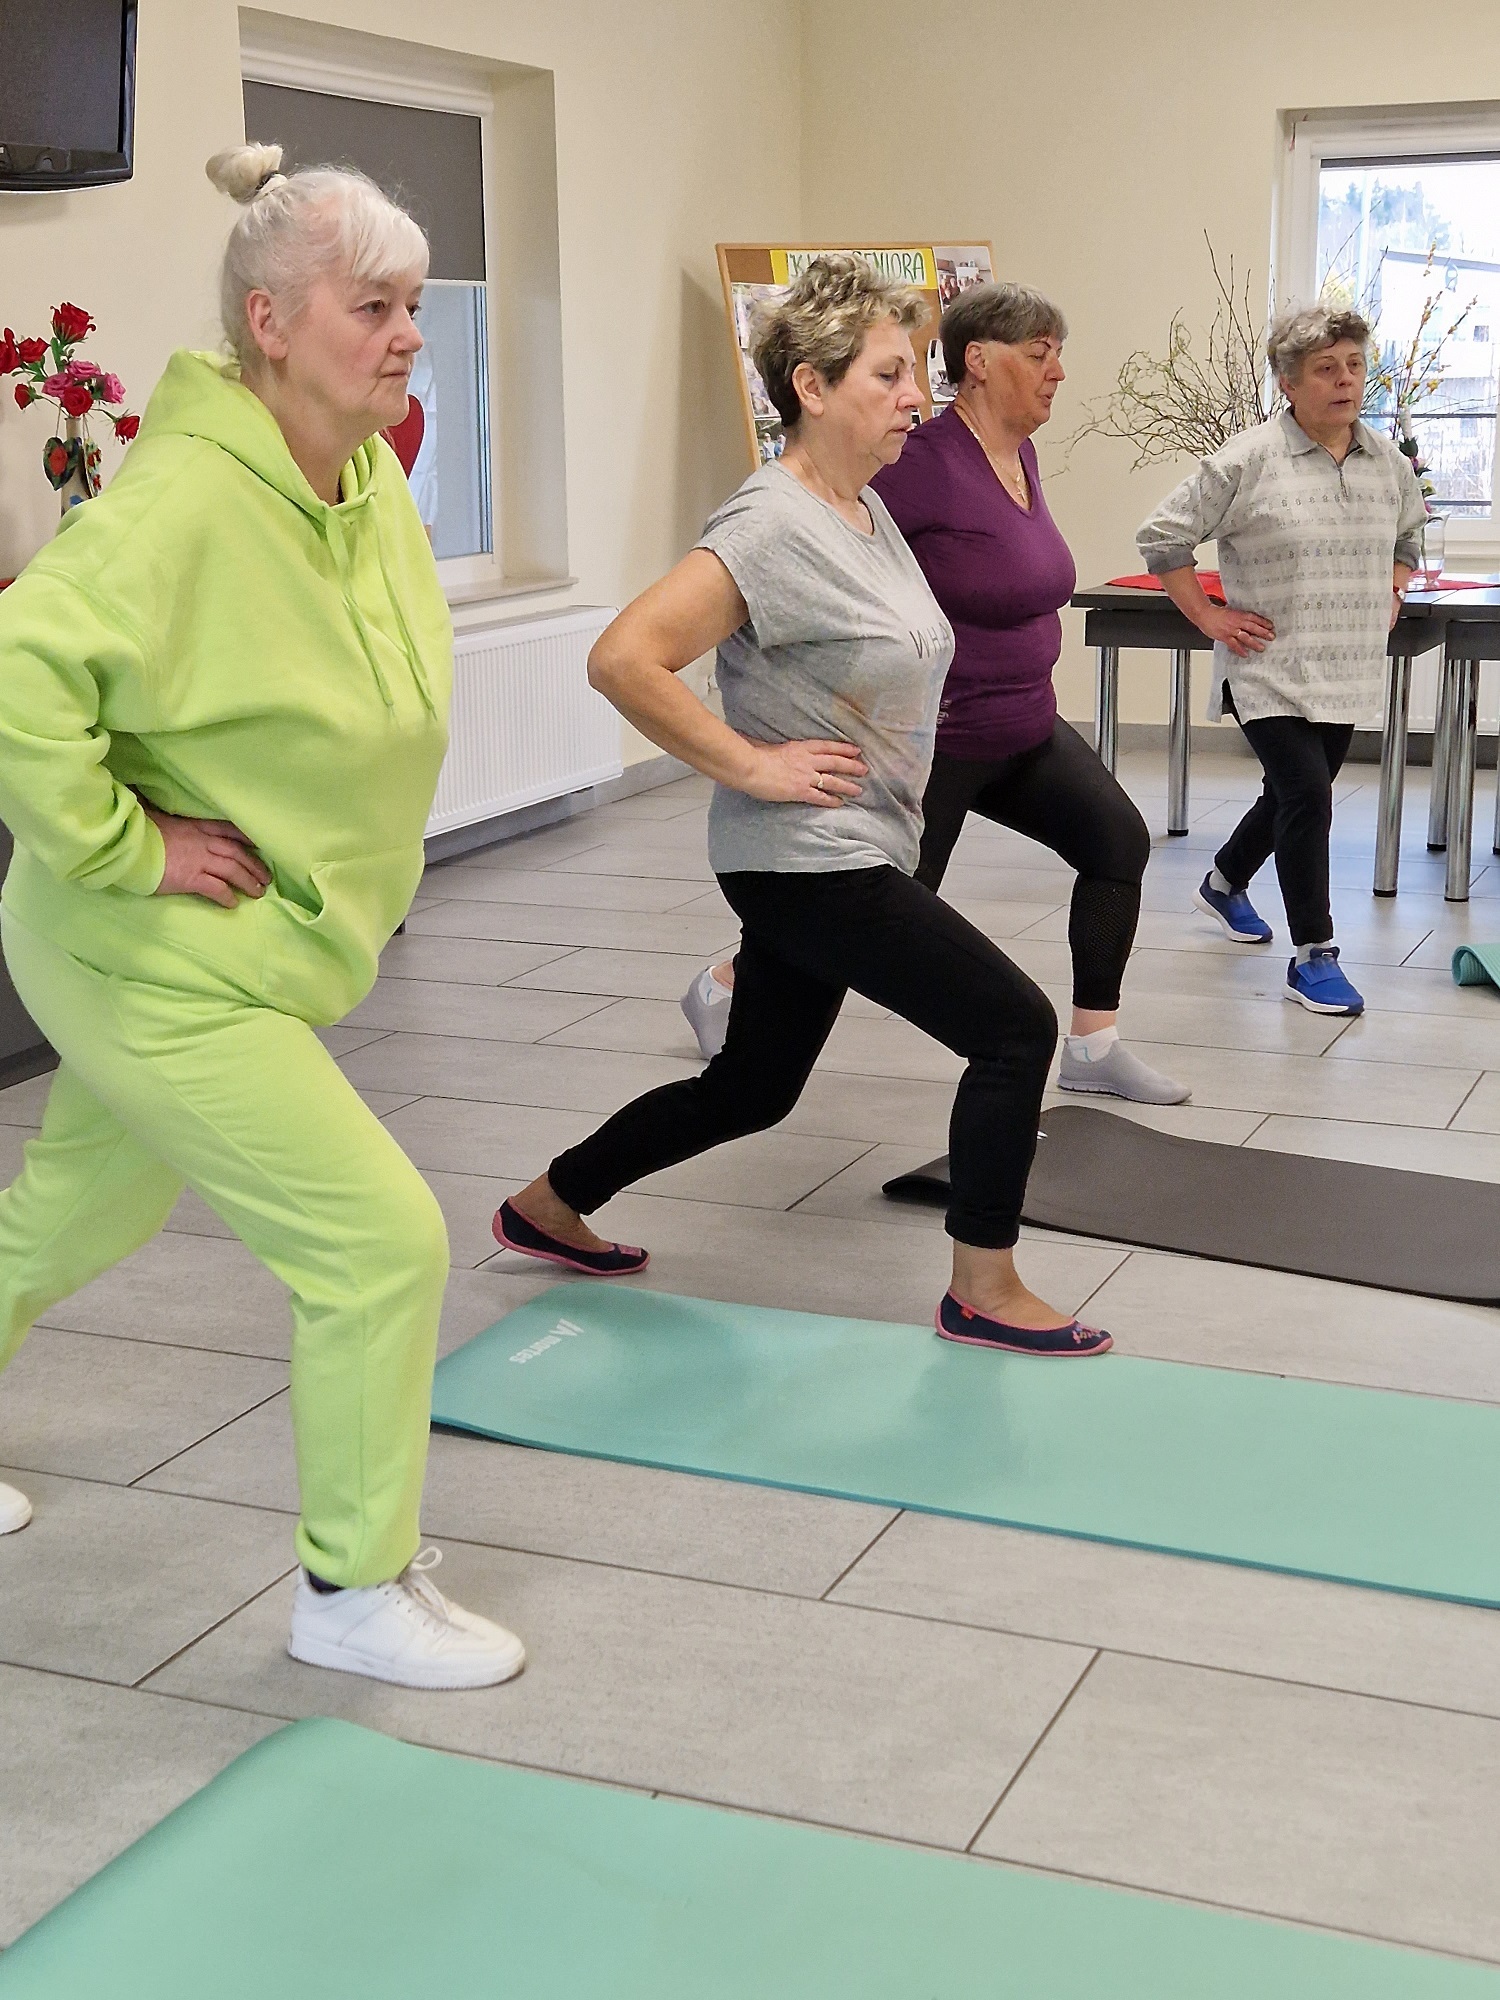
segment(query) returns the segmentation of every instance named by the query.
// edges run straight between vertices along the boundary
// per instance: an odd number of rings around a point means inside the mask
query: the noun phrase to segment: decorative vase
[[[99,472],[101,461],[100,451],[88,435],[82,418],[66,416],[63,436],[50,438],[44,448],[44,469],[49,482],[59,494],[62,518],[66,517],[73,507],[96,496],[100,490]]]

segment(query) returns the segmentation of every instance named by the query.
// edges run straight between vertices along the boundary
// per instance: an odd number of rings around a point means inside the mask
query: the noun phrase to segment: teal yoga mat
[[[1452,976],[1455,982],[1462,985],[1492,984],[1500,988],[1500,945],[1493,944],[1485,945],[1461,945],[1453,951],[1451,964]]]
[[[583,1282],[561,1285],[519,1309],[446,1358],[437,1369],[432,1417],[441,1425],[546,1448],[804,1490],[1485,1605],[1500,1604],[1500,1407],[1127,1357],[1047,1359],[1004,1355],[941,1341],[927,1329],[728,1305]]]
[[[256,1746],[0,1956],[2,2000],[590,2000],[1105,2000],[1488,2000],[1500,2000],[1500,1973],[1471,1964],[1000,1866],[475,1762],[403,1744],[338,1721],[297,1723]]]

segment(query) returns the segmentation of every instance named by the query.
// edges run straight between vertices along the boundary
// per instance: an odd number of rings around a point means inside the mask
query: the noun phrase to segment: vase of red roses
[[[26,409],[36,402],[51,401],[62,415],[61,434],[48,438],[43,451],[44,474],[60,497],[62,514],[99,492],[102,454],[89,429],[89,418],[100,411],[110,424],[116,441],[127,443],[138,433],[139,418],[123,408],[126,393],[119,378],[79,355],[76,349],[97,328],[89,312],[65,301],[52,312],[52,338],[18,338],[8,326],[0,337],[0,375],[20,375],[13,391],[18,408]]]

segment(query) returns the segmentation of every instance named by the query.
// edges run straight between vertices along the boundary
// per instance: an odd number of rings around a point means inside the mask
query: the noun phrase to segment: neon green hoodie
[[[319,1024],[337,1020],[369,991],[381,947],[403,918],[422,871],[422,839],[444,753],[451,675],[452,628],[424,531],[394,453],[374,438],[345,467],[339,505],[319,501],[294,462],[275,418],[218,357],[179,351],[169,364],[121,469],[103,495],[79,508],[0,600],[0,815],[17,841],[2,900],[17,919],[94,968],[178,988],[237,993]],[[161,837],[141,808],[141,798],[173,814],[230,820],[250,839],[273,875],[266,897],[225,910],[197,896],[153,896],[165,863]]]

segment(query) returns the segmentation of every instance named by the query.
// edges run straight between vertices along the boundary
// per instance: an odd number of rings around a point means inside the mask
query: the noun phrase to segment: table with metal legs
[[[1500,659],[1500,589],[1442,593],[1433,602],[1433,616],[1442,618],[1445,637],[1434,732],[1428,847],[1446,851],[1445,898],[1454,902],[1468,901],[1471,873],[1479,675],[1482,662]],[[1492,850],[1500,854],[1500,776],[1497,772],[1497,798]]]
[[[1411,680],[1414,658],[1443,644],[1444,628],[1436,598],[1414,593],[1388,639],[1388,674],[1382,738],[1373,893],[1387,897],[1397,893],[1401,826],[1403,813]],[[1441,726],[1434,731],[1434,801],[1439,795],[1436,766],[1440,739],[1446,755],[1447,735]],[[1432,825],[1429,821],[1429,846],[1433,843]],[[1446,683],[1445,676],[1439,674],[1440,690]]]
[[[1183,836],[1188,830],[1190,775],[1192,653],[1212,650],[1212,643],[1161,593],[1120,586],[1106,585],[1078,592],[1070,602],[1085,611],[1085,643],[1096,651],[1095,747],[1103,763],[1112,773],[1116,770],[1118,747],[1119,654],[1122,648],[1165,651],[1171,654],[1168,736],[1168,833]]]
[[[1085,641],[1096,653],[1095,748],[1111,773],[1117,763],[1120,654],[1122,648],[1166,651],[1171,654],[1168,738],[1168,832],[1179,835],[1188,832],[1192,653],[1212,650],[1212,643],[1160,593],[1127,586],[1106,585],[1077,592],[1070,602],[1085,611]],[[1476,598],[1493,600],[1490,619],[1500,622],[1500,592],[1412,593],[1387,645],[1390,665],[1383,731],[1374,885],[1376,895],[1395,895],[1397,887],[1413,659],[1441,644],[1454,605]],[[1446,671],[1440,677],[1440,700],[1449,700],[1434,732],[1434,767],[1428,845],[1445,845],[1448,808],[1447,748],[1452,734],[1450,680]],[[1496,851],[1500,853],[1500,797],[1497,793]],[[1468,785],[1472,812],[1472,752],[1470,748]]]

